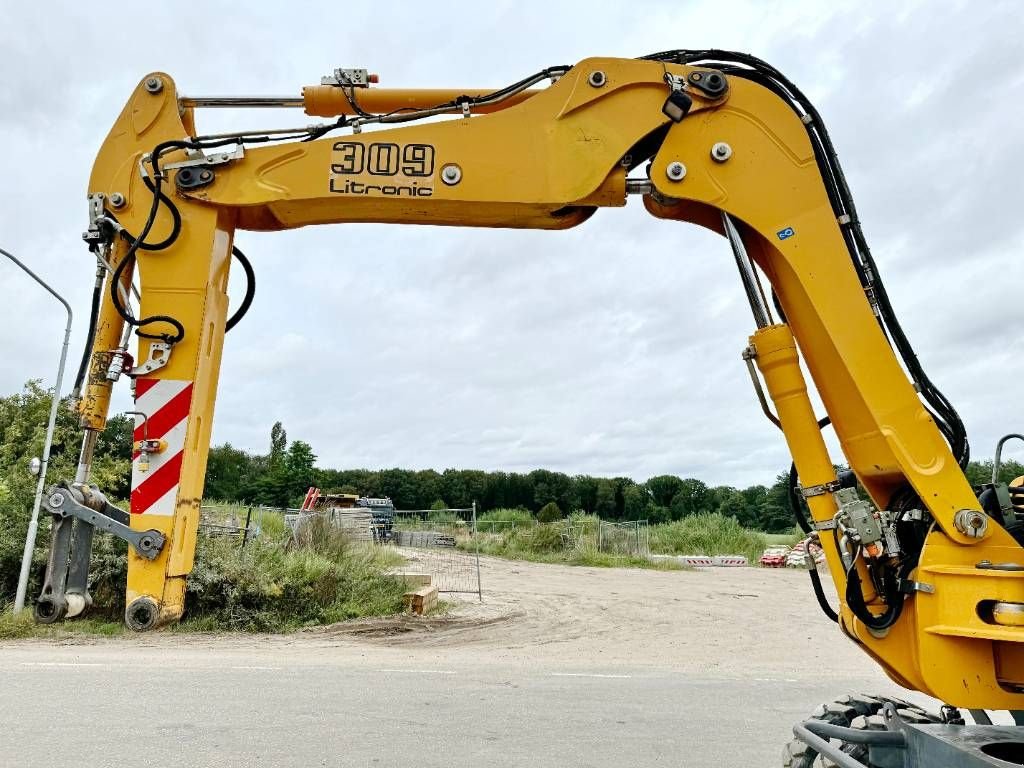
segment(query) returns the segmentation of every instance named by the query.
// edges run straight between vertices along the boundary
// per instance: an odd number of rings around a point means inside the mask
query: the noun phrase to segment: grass
[[[653,561],[641,556],[598,551],[596,544],[599,517],[576,512],[561,523],[539,524],[521,513],[512,518],[508,509],[482,515],[480,520],[486,523],[477,537],[481,553],[511,559],[603,567],[637,567],[663,569],[679,568],[678,564],[668,561]],[[769,534],[743,529],[736,520],[716,513],[703,513],[670,523],[652,526],[648,529],[651,552],[657,554],[684,555],[745,555],[750,563],[756,564],[768,544],[793,544],[801,538],[796,532]],[[474,541],[467,538],[458,543],[463,549],[473,549]],[[516,520],[516,525],[502,525],[503,520]],[[572,532],[571,541],[567,540],[567,530]]]
[[[198,537],[194,568],[187,585],[184,620],[173,631],[229,631],[284,632],[357,618],[397,614],[403,610],[404,583],[387,573],[404,561],[394,551],[352,541],[322,518],[312,518],[294,538],[278,512],[264,511],[253,516],[261,530],[260,536],[249,541],[243,551],[236,537]],[[120,635],[126,578],[126,546],[108,535],[95,537],[90,586],[95,603],[89,618],[47,627],[34,624],[30,611],[14,616],[8,609],[0,614],[0,640],[32,636],[62,637],[71,634]],[[32,573],[37,577],[45,561],[45,550],[38,550]],[[30,594],[36,594],[39,585],[31,583]],[[0,593],[0,601],[13,596]]]
[[[630,567],[660,570],[680,570],[678,563],[651,560],[646,557],[597,551],[595,538],[587,538],[586,533],[588,526],[596,529],[597,518],[592,516],[576,516],[568,521],[573,528],[584,533],[580,540],[571,543],[565,535],[567,528],[566,522],[500,529],[496,533],[484,532],[458,540],[458,547],[471,551],[478,546],[481,554],[516,560],[597,567]]]
[[[804,538],[804,534],[795,526],[791,531],[783,533],[767,533],[763,534],[765,537],[769,546],[779,545],[793,546]]]
[[[766,534],[745,529],[734,519],[715,513],[702,513],[670,523],[654,526],[650,530],[651,552],[663,554],[702,555],[745,555],[750,563],[757,563],[768,543]]]
[[[11,604],[0,605],[0,641],[27,638],[48,638],[59,639],[81,635],[92,636],[119,636],[127,631],[122,623],[93,618],[86,618],[56,625],[40,625],[35,622],[30,607],[14,615]]]

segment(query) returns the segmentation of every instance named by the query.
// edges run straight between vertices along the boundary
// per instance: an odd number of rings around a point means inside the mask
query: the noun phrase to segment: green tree
[[[551,523],[556,522],[562,519],[563,515],[562,511],[555,502],[549,502],[541,508],[537,515],[537,520],[542,523]]]
[[[435,511],[443,511],[449,509],[448,503],[441,499],[437,499],[430,504],[430,510]]]
[[[654,504],[664,507],[670,507],[673,500],[683,487],[683,482],[679,477],[672,475],[661,475],[650,478],[646,484],[651,493]]]
[[[285,465],[286,479],[286,486],[291,502],[295,504],[302,498],[310,486],[314,485],[315,467],[316,457],[308,443],[300,440],[292,441],[287,451]]]
[[[694,478],[686,478],[680,482],[680,487],[671,500],[672,519],[681,519],[705,511],[711,511],[711,495],[706,483]]]
[[[597,490],[594,511],[599,517],[606,519],[614,519],[616,516],[616,501],[617,487],[615,481],[605,478],[599,478],[597,481]]]
[[[652,499],[646,485],[629,484],[623,488],[624,515],[625,519],[633,521],[649,519],[649,510],[651,506]]]
[[[275,422],[271,429],[270,438],[269,467],[271,471],[276,470],[281,467],[284,461],[287,447],[287,434],[281,422]]]

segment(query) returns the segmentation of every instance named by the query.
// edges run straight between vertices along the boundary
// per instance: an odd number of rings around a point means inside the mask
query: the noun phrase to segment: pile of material
[[[800,568],[808,568],[808,545],[809,539],[805,539],[792,547],[784,546],[772,546],[765,549],[759,561],[762,567],[779,568],[783,567]],[[821,565],[824,561],[824,555],[819,546],[815,546],[813,550],[813,558],[815,566]]]
[[[404,581],[409,590],[403,594],[406,609],[417,615],[424,615],[437,606],[438,598],[438,587],[432,584],[432,578],[429,574],[415,573],[400,573],[395,575]]]
[[[762,567],[777,568],[781,568],[787,566],[787,558],[791,551],[789,547],[785,546],[772,546],[765,549],[759,561]]]
[[[804,539],[793,547],[787,556],[786,563],[786,567],[805,568],[809,568],[808,557],[808,545],[809,539]],[[815,547],[812,555],[814,562],[816,567],[824,562],[824,555],[819,546]]]

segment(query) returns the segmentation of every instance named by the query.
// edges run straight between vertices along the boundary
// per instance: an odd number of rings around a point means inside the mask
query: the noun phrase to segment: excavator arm
[[[821,119],[805,97],[776,70],[752,57],[718,51],[671,51],[641,59],[593,58],[546,70],[500,91],[389,90],[373,86],[363,70],[341,70],[296,98],[184,98],[169,75],[155,72],[140,81],[99,152],[90,181],[90,241],[103,277],[80,412],[86,435],[77,479],[62,492],[86,512],[68,513],[69,498],[54,503],[53,554],[36,615],[47,622],[78,613],[89,603],[85,576],[93,515],[107,503],[87,482],[92,446],[106,421],[112,385],[120,375],[131,379],[138,413],[129,524],[146,539],[130,548],[126,621],[142,631],[182,616],[186,578],[192,567],[228,305],[226,288],[233,251],[252,278],[248,263],[233,244],[236,230],[278,230],[316,224],[359,222],[558,229],[580,225],[599,208],[623,206],[635,195],[652,215],[709,227],[729,240],[755,322],[743,352],[767,413],[778,424],[793,456],[798,493],[811,513],[804,524],[817,538],[840,596],[838,625],[899,683],[959,706],[1024,709],[1024,628],[1005,618],[1024,602],[1024,558],[1018,542],[983,508],[963,473],[968,444],[957,414],[925,375],[896,320]],[[201,136],[196,129],[195,110],[225,106],[292,106],[331,121],[302,128]],[[852,471],[837,474],[809,396],[801,356]],[[131,310],[132,283],[139,285],[139,311]],[[139,337],[134,357],[127,344],[133,329]],[[679,253],[680,271],[691,255]]]

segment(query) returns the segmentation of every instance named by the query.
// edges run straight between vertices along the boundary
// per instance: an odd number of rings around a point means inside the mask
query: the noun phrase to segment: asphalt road
[[[393,766],[427,768],[502,766],[617,768],[621,766],[705,766],[746,768],[777,765],[792,723],[808,715],[811,704],[849,690],[877,689],[877,679],[831,679],[825,684],[806,680],[729,677],[684,673],[672,668],[615,666],[603,668],[598,660],[555,668],[548,664],[460,664],[456,653],[443,666],[400,663],[371,652],[364,657],[301,644],[258,649],[208,647],[182,654],[163,644],[139,647],[101,644],[94,646],[19,645],[0,648],[0,766]]]

